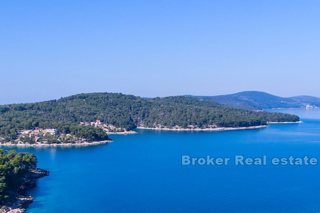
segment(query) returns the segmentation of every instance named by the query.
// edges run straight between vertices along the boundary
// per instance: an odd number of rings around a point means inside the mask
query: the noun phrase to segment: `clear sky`
[[[52,1],[34,0],[2,0],[0,7],[0,103],[26,102],[51,99],[84,92],[94,92],[98,91],[119,92],[149,97],[186,94],[201,95],[213,95],[231,93],[246,90],[260,90],[283,96],[299,95],[304,94],[320,96],[320,1],[312,0],[305,1],[287,0],[159,0],[153,1],[125,0],[56,0]]]

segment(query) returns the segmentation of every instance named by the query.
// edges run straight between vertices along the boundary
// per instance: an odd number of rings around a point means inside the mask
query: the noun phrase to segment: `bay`
[[[184,166],[181,162],[181,156],[186,155],[199,158],[208,156],[233,158],[238,155],[256,158],[265,156],[269,159],[276,157],[284,158],[289,156],[302,157],[306,156],[320,159],[320,115],[315,112],[295,111],[302,116],[303,124],[271,125],[264,129],[240,131],[216,132],[161,132],[141,130],[135,135],[118,135],[112,136],[114,142],[109,144],[91,147],[71,148],[15,148],[19,151],[26,151],[34,153],[38,158],[39,167],[50,170],[50,176],[38,180],[38,187],[31,192],[35,199],[26,212],[34,213],[47,212],[90,212],[139,213],[182,212],[186,213],[207,212],[234,212],[257,213],[282,212],[301,213],[316,212],[320,210],[320,165],[314,166],[277,166],[269,164],[261,166],[238,166],[231,163],[227,165]]]

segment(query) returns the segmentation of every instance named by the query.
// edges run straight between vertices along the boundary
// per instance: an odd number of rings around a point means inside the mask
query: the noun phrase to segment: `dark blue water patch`
[[[38,187],[31,192],[35,199],[28,211],[32,213],[45,212],[112,212],[117,213],[182,212],[186,213],[227,212],[260,213],[280,212],[301,213],[316,212],[320,210],[320,196],[316,196],[320,189],[320,166],[275,166],[271,165],[261,166],[237,166],[233,164],[225,166],[181,166],[181,155],[187,155],[197,157],[211,156],[232,158],[236,155],[255,157],[267,156],[269,160],[274,157],[305,156],[320,158],[320,120],[304,120],[303,124],[281,125],[272,125],[265,129],[242,131],[216,132],[169,132],[139,131],[139,134],[123,136],[119,135],[113,136],[114,142],[109,144],[91,147],[72,148],[18,149],[20,151],[28,151],[38,155],[39,167],[50,170],[50,176],[38,180]]]

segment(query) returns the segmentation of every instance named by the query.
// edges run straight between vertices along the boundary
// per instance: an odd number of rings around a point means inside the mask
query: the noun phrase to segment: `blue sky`
[[[114,1],[104,1],[58,0],[52,1],[20,0],[12,1],[1,1],[0,12],[0,66],[1,82],[0,103],[26,102],[52,99],[83,92],[109,91],[126,93],[149,97],[186,94],[203,95],[213,95],[231,93],[246,90],[261,90],[283,96],[287,96],[305,94],[319,96],[320,62],[320,24],[319,1],[271,0],[266,1],[234,0],[200,0]]]

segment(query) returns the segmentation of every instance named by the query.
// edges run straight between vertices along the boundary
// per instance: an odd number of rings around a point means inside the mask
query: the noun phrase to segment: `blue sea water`
[[[84,212],[138,213],[161,213],[165,212],[184,213],[210,213],[215,212],[222,213],[276,213],[280,212],[301,213],[315,213],[320,211],[320,164],[316,166],[276,166],[269,164],[265,166],[237,166],[233,164],[222,166],[181,166],[181,155],[187,155],[197,157],[228,157],[232,158],[236,155],[251,157],[265,156],[269,159],[274,157],[305,156],[318,158],[320,163],[320,116],[319,112],[310,117],[305,117],[302,124],[272,125],[265,129],[241,131],[217,132],[196,132],[192,133],[182,132],[169,132],[139,131],[139,135],[113,136],[114,142],[109,144],[91,147],[73,148],[44,148],[40,149],[30,148],[17,150],[31,152],[37,155],[39,167],[50,170],[50,176],[38,180],[38,187],[31,192],[35,199],[28,210],[29,213]]]

